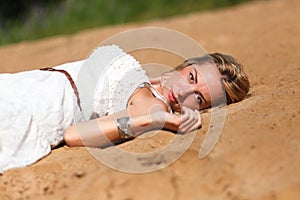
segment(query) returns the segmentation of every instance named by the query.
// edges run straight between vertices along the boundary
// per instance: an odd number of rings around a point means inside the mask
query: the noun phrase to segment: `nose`
[[[188,96],[193,95],[194,95],[195,91],[195,88],[192,86],[185,86],[185,87],[180,89],[178,92],[178,98],[180,102],[183,102]]]

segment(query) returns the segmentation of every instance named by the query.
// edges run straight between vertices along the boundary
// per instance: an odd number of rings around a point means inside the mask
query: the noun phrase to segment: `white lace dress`
[[[11,74],[0,74],[0,173],[8,169],[26,166],[35,162],[50,153],[52,147],[60,143],[63,139],[63,131],[71,125],[80,121],[88,119],[92,112],[96,112],[100,115],[109,114],[119,111],[126,108],[128,99],[138,85],[144,82],[149,82],[148,78],[138,62],[131,56],[123,52],[117,45],[98,47],[87,60],[65,64],[55,67],[57,69],[62,69],[68,72],[71,76],[78,88],[81,99],[82,112],[77,103],[77,98],[69,81],[63,73],[52,71],[47,71],[35,70]],[[90,68],[99,69],[99,73],[95,83],[83,84],[83,80],[87,73],[91,73]],[[85,92],[91,90],[92,99],[91,97],[84,98]],[[95,77],[95,74],[90,74],[91,78]],[[88,83],[92,81],[85,80]]]

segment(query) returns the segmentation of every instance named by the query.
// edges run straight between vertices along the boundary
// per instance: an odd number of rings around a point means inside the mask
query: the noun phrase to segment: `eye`
[[[203,101],[201,95],[198,93],[196,93],[196,99],[199,104],[200,105],[201,105]]]
[[[191,73],[189,73],[189,78],[191,83],[194,83],[195,82],[195,78],[193,74]]]

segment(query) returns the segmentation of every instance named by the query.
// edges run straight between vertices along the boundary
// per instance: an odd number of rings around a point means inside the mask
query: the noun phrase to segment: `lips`
[[[170,102],[172,102],[176,104],[179,102],[177,100],[172,89],[169,91],[169,98]]]

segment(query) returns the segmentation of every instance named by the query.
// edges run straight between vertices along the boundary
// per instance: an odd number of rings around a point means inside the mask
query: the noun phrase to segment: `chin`
[[[181,112],[181,107],[177,107],[171,106],[172,110],[174,114],[178,113],[179,115]]]

